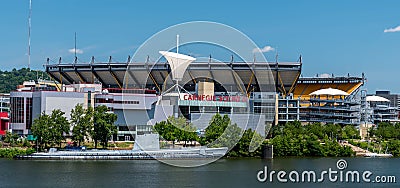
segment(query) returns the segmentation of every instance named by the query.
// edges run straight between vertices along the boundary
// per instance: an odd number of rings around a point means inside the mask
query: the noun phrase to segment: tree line
[[[10,71],[1,71],[0,69],[0,93],[8,93],[15,90],[17,86],[25,81],[32,80],[37,80],[37,78],[48,79],[49,79],[49,76],[45,72],[38,70],[32,70],[28,68],[16,69],[15,68]]]
[[[109,140],[112,135],[117,133],[117,129],[114,123],[117,119],[117,115],[106,112],[108,111],[107,107],[103,105],[95,108],[89,107],[85,110],[82,105],[78,104],[71,110],[70,119],[69,121],[65,116],[65,112],[58,109],[53,110],[51,114],[42,113],[38,118],[34,119],[31,130],[34,137],[36,137],[38,144],[41,150],[48,147],[58,146],[61,147],[62,142],[64,142],[68,136],[72,136],[72,140],[80,146],[82,142],[91,138],[95,144],[95,148],[97,148],[98,141],[103,147],[106,147]],[[72,126],[72,135],[70,135]]]
[[[269,139],[267,143],[274,145],[274,156],[313,156],[328,157],[351,156],[355,154],[350,147],[340,145],[339,140],[354,138],[359,138],[359,134],[355,126],[349,125],[342,127],[336,124],[327,124],[323,125],[320,123],[315,123],[304,125],[297,121],[293,122],[289,122],[285,124],[272,127],[269,135]]]
[[[167,120],[156,124],[154,128],[165,140],[174,142],[179,141],[191,142],[196,141],[204,146],[211,147],[228,147],[230,150],[227,155],[229,157],[254,157],[261,156],[261,146],[269,144],[274,145],[274,156],[351,156],[355,154],[350,147],[340,145],[338,140],[354,138],[360,138],[356,127],[350,125],[342,127],[340,125],[328,124],[324,125],[317,123],[303,125],[299,122],[290,122],[283,125],[273,126],[266,139],[255,131],[250,129],[244,130],[231,122],[230,118],[226,115],[222,116],[217,113],[210,121],[208,126],[205,130],[204,134],[200,135],[193,132],[196,129],[182,117],[177,118],[171,117]]]
[[[394,124],[387,122],[381,122],[375,127],[371,127],[368,132],[369,136],[370,137],[375,139],[384,140],[396,139],[400,139],[400,123],[392,123]]]
[[[190,123],[188,123],[184,117],[169,117],[168,120],[160,122],[155,124],[154,129],[164,139],[173,143],[183,141],[185,147],[190,142],[197,142],[204,146],[212,148],[221,147],[226,147],[230,149],[227,155],[229,157],[249,157],[260,156],[261,152],[260,148],[257,148],[264,140],[260,134],[250,129],[244,130],[236,124],[232,123],[230,119],[227,115],[222,116],[219,114],[215,114],[209,122],[209,126],[204,130],[204,134],[200,134],[196,133],[196,128]],[[254,135],[255,139],[252,139]]]

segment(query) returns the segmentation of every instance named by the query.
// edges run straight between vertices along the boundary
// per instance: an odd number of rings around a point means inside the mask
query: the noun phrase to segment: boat
[[[159,149],[159,134],[145,134],[143,135],[137,135],[136,141],[132,150],[100,150],[96,149],[88,150],[78,150],[59,151],[53,147],[47,152],[40,152],[29,155],[23,155],[15,157],[18,159],[47,160],[130,160],[153,159],[196,159],[219,158],[224,156],[228,151],[228,147],[213,148],[203,147],[205,146],[188,148],[170,149]]]
[[[391,154],[385,154],[371,153],[367,153],[363,156],[365,157],[369,157],[374,158],[374,157],[383,158],[389,158],[394,156]]]

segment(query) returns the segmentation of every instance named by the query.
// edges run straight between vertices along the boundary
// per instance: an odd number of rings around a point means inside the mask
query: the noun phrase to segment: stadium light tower
[[[179,85],[179,80],[180,82],[183,78],[185,72],[190,63],[196,60],[197,59],[183,54],[179,54],[179,35],[177,35],[177,42],[176,53],[172,52],[164,51],[159,51],[159,53],[165,57],[171,68],[171,74],[172,78],[175,82],[175,84],[170,88],[163,93],[167,93],[174,89],[179,93],[181,88],[187,92],[183,87]]]

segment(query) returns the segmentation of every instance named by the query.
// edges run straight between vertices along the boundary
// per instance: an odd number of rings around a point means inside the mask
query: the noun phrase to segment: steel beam
[[[91,70],[92,70],[92,73],[95,77],[96,78],[99,80],[102,85],[107,87],[107,85],[97,73],[94,68],[93,66]]]
[[[116,82],[120,89],[122,89],[123,85],[122,81],[118,79],[118,78],[113,71],[110,65],[109,67],[109,71],[112,76]]]
[[[68,84],[73,84],[74,82],[72,78],[71,78],[67,75],[65,73],[62,69],[63,68],[59,67],[59,72],[61,76],[62,74],[62,78],[63,77],[70,83]]]
[[[84,78],[80,72],[78,71],[76,67],[74,69],[75,73],[79,78],[81,81],[82,82],[86,83],[88,81],[85,79]]]
[[[139,82],[130,70],[128,68],[128,71],[127,71],[129,75],[136,84],[140,87],[140,83]]]

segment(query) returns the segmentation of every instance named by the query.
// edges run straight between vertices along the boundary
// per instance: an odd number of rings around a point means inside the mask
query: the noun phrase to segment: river
[[[174,167],[154,160],[118,161],[37,161],[0,159],[0,187],[248,187],[311,187],[400,187],[400,164],[400,158],[381,159],[377,158],[342,158],[347,165],[339,167],[344,175],[348,171],[360,171],[360,183],[345,182],[344,177],[341,182],[339,178],[340,171],[337,163],[341,158],[291,158],[276,158],[271,160],[251,159],[221,159],[211,164],[199,167],[191,168]],[[288,176],[291,171],[296,171],[300,174],[299,181],[301,181],[301,174],[305,171],[315,171],[318,180],[322,171],[337,170],[337,180],[332,183],[326,173],[322,182],[303,182],[291,183]],[[272,170],[276,171],[271,183],[268,176],[265,182],[260,182],[257,177],[258,172],[265,169],[266,166],[268,175]],[[389,176],[396,176],[396,183],[373,183],[375,176],[385,176],[386,181],[390,180]],[[289,182],[283,183],[278,180],[276,174],[281,170],[286,172],[286,178]],[[368,177],[372,181],[368,183],[363,181],[361,176],[364,171],[369,171],[374,173]],[[262,181],[265,173],[262,171],[259,177]],[[296,180],[294,172],[291,177]]]

